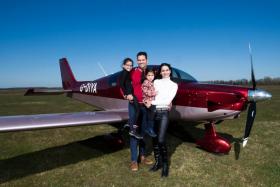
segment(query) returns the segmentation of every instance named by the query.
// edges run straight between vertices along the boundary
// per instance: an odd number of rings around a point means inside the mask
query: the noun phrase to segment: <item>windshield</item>
[[[189,82],[197,82],[197,80],[193,77],[187,73],[183,71],[176,68],[173,68],[172,66],[172,77],[175,82],[181,82],[179,81]],[[159,76],[159,67],[161,66],[155,65],[149,65],[148,67],[149,69],[153,69],[155,72],[158,78]]]
[[[173,77],[176,78],[178,78],[184,81],[193,82],[197,82],[197,80],[193,77],[187,73],[183,71],[176,68],[173,68],[174,73],[172,72],[173,73]]]

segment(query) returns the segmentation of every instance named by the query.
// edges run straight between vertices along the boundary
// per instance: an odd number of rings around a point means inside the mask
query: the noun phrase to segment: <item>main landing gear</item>
[[[108,147],[115,149],[122,149],[125,145],[125,141],[122,135],[123,134],[121,134],[118,132],[112,132],[114,133],[107,134],[105,137],[105,141]]]
[[[126,123],[125,125],[121,124],[117,124],[116,126],[118,129],[118,131],[117,132],[113,132],[108,134],[104,136],[105,143],[109,148],[114,149],[120,149],[124,148],[125,144],[125,140],[123,136],[123,135],[129,126]],[[119,127],[120,126],[122,127]]]
[[[221,153],[226,154],[230,151],[231,147],[230,142],[224,138],[217,135],[215,128],[215,123],[213,122],[203,125],[205,126],[205,133],[204,137],[196,142],[196,144],[207,151],[215,153]]]

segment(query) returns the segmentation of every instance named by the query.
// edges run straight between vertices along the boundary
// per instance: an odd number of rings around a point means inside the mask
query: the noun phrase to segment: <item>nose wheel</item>
[[[215,123],[211,122],[204,125],[205,127],[205,132],[204,137],[196,142],[197,145],[203,149],[210,152],[217,153],[227,154],[230,151],[231,147],[230,142],[226,139],[217,135],[215,128]]]

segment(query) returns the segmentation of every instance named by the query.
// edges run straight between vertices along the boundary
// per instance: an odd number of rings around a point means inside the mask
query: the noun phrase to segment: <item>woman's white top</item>
[[[156,79],[154,82],[155,92],[156,90],[157,95],[155,96],[155,100],[152,101],[152,105],[156,105],[156,108],[168,108],[168,107],[174,98],[176,94],[178,89],[178,85],[174,82],[169,79],[171,78],[163,78],[161,79]]]

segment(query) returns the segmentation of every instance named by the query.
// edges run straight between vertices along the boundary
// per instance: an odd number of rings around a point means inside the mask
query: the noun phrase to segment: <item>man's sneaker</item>
[[[140,163],[147,165],[152,165],[153,163],[153,161],[142,155],[140,157]]]
[[[136,138],[137,139],[143,139],[143,135],[142,137],[139,133],[132,131],[131,132],[130,130],[129,135]]]
[[[144,131],[150,136],[153,137],[153,138],[157,136],[153,130],[152,128],[149,128]]]
[[[134,161],[132,162],[131,162],[130,166],[130,170],[133,171],[138,171],[138,163]]]

